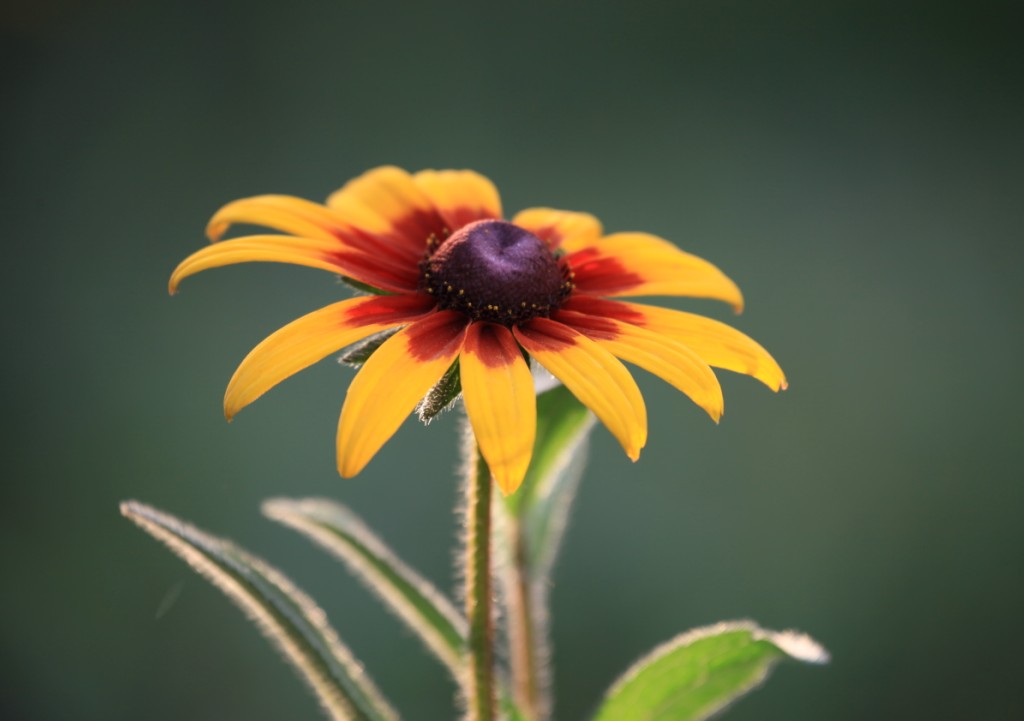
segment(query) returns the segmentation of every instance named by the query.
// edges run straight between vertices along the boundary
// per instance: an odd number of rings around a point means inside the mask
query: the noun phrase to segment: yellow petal
[[[354,298],[336,303],[301,317],[275,332],[254,348],[242,362],[230,380],[224,399],[224,412],[229,421],[240,410],[285,379],[339,350],[378,332],[410,322],[430,311],[433,304],[431,299],[418,296],[379,296]]]
[[[737,313],[743,309],[743,299],[739,288],[714,265],[696,256],[683,252],[671,243],[655,236],[642,233],[619,233],[604,237],[595,244],[569,255],[566,260],[575,275],[574,280],[578,291],[605,296],[670,295],[710,298],[724,301],[733,305]]]
[[[689,347],[709,365],[753,376],[775,391],[787,388],[786,377],[778,363],[762,346],[745,334],[728,325],[707,317],[675,310],[629,303],[624,305],[643,316],[640,324],[652,331],[674,339]]]
[[[458,356],[463,344],[467,320],[465,316],[453,311],[440,311],[420,320],[391,337],[373,354],[356,376],[349,388],[340,416],[337,440],[338,468],[342,477],[351,477],[360,472],[382,446],[396,431],[426,393],[444,374]]]
[[[726,324],[703,316],[660,307],[594,298],[577,295],[571,298],[563,307],[571,311],[612,318],[648,329],[686,345],[711,366],[749,375],[759,380],[773,390],[785,389],[787,385],[784,373],[771,354],[749,336]]]
[[[548,319],[538,318],[514,329],[515,337],[531,356],[563,383],[581,402],[592,410],[618,440],[630,458],[635,461],[646,442],[647,432],[646,410],[641,394],[628,370],[609,352],[585,336],[563,324]]]
[[[519,212],[510,222],[527,230],[548,243],[554,249],[560,249],[571,253],[594,244],[600,239],[603,229],[599,220],[591,214],[545,208],[530,208]]]
[[[382,253],[373,254],[349,248],[335,240],[327,240],[278,235],[244,237],[221,242],[204,248],[185,259],[173,272],[169,282],[169,292],[174,295],[182,279],[206,269],[248,262],[281,262],[317,268],[353,278],[375,288],[398,293],[415,292],[419,281],[419,270],[415,264],[397,260]]]
[[[494,478],[505,495],[514,492],[522,482],[530,462],[536,431],[536,399],[532,375],[510,331],[502,325],[478,322],[469,326],[460,360],[460,374],[465,406],[476,440]]]
[[[168,288],[173,295],[183,279],[206,269],[247,262],[280,262],[318,268],[345,275],[346,269],[340,264],[336,254],[339,247],[336,240],[329,240],[276,235],[260,235],[235,239],[208,246],[188,257],[178,265],[171,276]]]
[[[502,215],[501,201],[497,189],[489,179],[473,171],[465,170],[423,170],[413,176],[415,183],[429,198],[444,220],[448,228],[453,232],[464,225],[477,220],[488,219],[500,219]]]
[[[555,319],[583,333],[617,357],[655,374],[688,396],[716,422],[720,419],[724,406],[722,390],[714,373],[706,362],[686,346],[663,335],[610,318],[590,316],[569,311],[556,313]]]
[[[344,228],[339,217],[325,206],[295,197],[280,195],[262,195],[239,200],[229,203],[216,212],[207,225],[207,234],[211,241],[218,241],[232,224],[241,223],[269,227],[292,235],[329,240],[335,239]]]
[[[328,198],[327,205],[340,217],[355,227],[384,238],[392,243],[421,254],[426,250],[428,238],[432,235],[442,237],[444,224],[429,198],[405,170],[392,166],[383,166],[367,172],[350,181]]]

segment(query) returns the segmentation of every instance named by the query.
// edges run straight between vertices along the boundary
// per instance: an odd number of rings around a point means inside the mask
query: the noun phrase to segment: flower
[[[632,232],[604,235],[600,222],[590,214],[543,208],[527,209],[505,221],[497,191],[489,180],[473,171],[427,170],[412,174],[391,166],[374,169],[346,184],[322,205],[290,196],[263,195],[230,202],[213,216],[206,231],[213,244],[189,256],[173,271],[168,288],[173,295],[183,278],[209,268],[251,261],[283,262],[328,270],[384,294],[342,300],[298,319],[269,336],[246,356],[228,384],[223,406],[228,419],[284,379],[343,348],[381,332],[400,328],[373,352],[349,386],[341,413],[337,436],[338,469],[343,478],[358,474],[457,360],[465,408],[479,447],[503,493],[512,493],[522,481],[530,461],[536,430],[535,392],[527,355],[557,378],[602,421],[634,461],[648,436],[644,399],[623,360],[657,375],[691,398],[717,422],[723,410],[722,391],[710,365],[751,375],[776,391],[787,385],[780,367],[758,343],[724,323],[689,313],[612,299],[624,296],[689,296],[724,300],[740,312],[743,300],[739,288],[716,267],[651,234]],[[233,223],[267,226],[285,234],[254,235],[218,242]]]

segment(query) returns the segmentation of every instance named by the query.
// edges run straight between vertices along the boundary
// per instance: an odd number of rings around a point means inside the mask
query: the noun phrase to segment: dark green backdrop
[[[559,719],[584,719],[607,684],[641,652],[686,628],[737,616],[808,631],[828,645],[836,660],[826,669],[786,666],[730,719],[1007,719],[1023,717],[1024,499],[1021,468],[1024,179],[1021,17],[1011,3],[641,2],[543,3],[228,2],[13,0],[2,16],[4,301],[1,700],[3,718],[124,720],[317,719],[318,711],[299,683],[234,607],[116,513],[118,500],[135,496],[238,540],[282,567],[314,595],[408,720],[448,719],[453,687],[432,660],[332,561],[258,515],[259,500],[272,495],[330,495],[355,507],[410,561],[447,589],[452,565],[456,415],[424,428],[409,423],[359,478],[343,482],[334,471],[333,434],[349,372],[328,361],[284,384],[227,426],[219,408],[225,382],[250,347],[285,322],[338,297],[343,291],[325,273],[277,266],[243,266],[191,278],[175,300],[164,291],[173,264],[203,244],[203,223],[224,201],[269,191],[321,199],[346,179],[374,165],[478,168],[499,184],[508,210],[543,204],[595,212],[609,229],[653,231],[722,266],[747,293],[748,311],[737,319],[712,303],[677,303],[731,321],[769,346],[789,374],[792,389],[777,397],[749,379],[723,374],[728,412],[719,428],[668,386],[642,376],[653,431],[642,460],[632,466],[601,428],[552,591]]]

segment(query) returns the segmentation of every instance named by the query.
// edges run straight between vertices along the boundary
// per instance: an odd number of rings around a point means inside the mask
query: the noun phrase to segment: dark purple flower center
[[[539,316],[548,316],[567,296],[573,286],[546,243],[529,232],[509,222],[496,220],[482,220],[463,226],[422,262],[421,289],[435,297],[440,308],[459,310],[476,320],[489,320],[510,325]]]

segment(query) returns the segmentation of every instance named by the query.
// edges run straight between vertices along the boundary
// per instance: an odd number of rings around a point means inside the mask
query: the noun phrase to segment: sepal
[[[427,426],[436,417],[443,412],[450,409],[459,397],[462,391],[458,358],[440,380],[432,387],[416,407],[416,412],[420,420]]]

